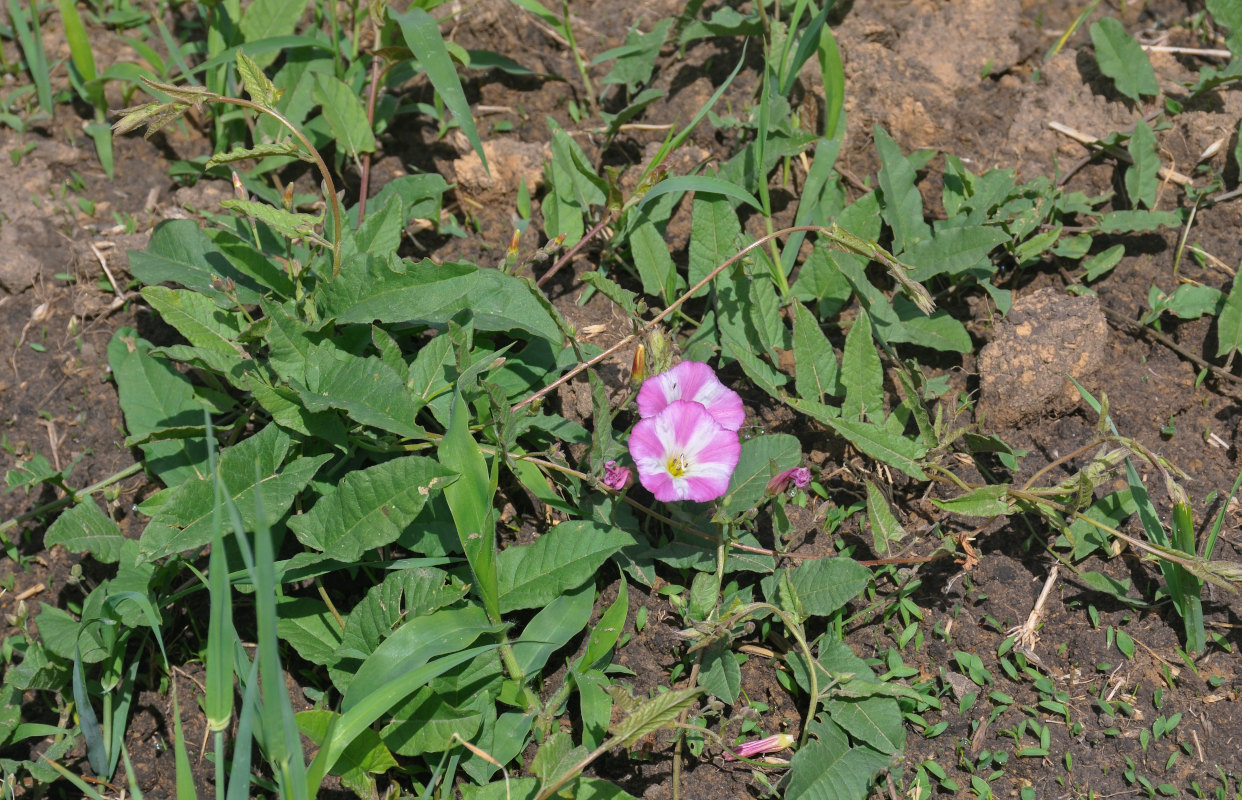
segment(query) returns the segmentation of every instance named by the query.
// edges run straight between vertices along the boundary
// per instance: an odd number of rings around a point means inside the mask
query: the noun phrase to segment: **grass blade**
[[[54,108],[52,98],[49,67],[46,54],[42,44],[41,30],[37,13],[17,0],[8,0],[9,15],[15,35],[20,45],[28,70],[35,85],[40,107],[50,115]]]

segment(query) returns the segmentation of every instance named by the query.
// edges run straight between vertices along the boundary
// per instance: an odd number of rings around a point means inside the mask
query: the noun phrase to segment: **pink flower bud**
[[[776,752],[791,747],[795,741],[794,737],[789,734],[776,734],[762,739],[747,742],[735,748],[732,753],[725,752],[724,756],[725,760],[735,760],[735,756],[745,758],[752,758],[758,755]]]
[[[773,477],[768,483],[766,489],[768,495],[773,496],[784,492],[791,483],[798,489],[803,489],[810,483],[811,477],[809,469],[805,467],[797,467],[782,472]]]
[[[604,484],[608,487],[616,491],[621,491],[628,487],[632,480],[632,471],[627,467],[618,465],[616,461],[609,461],[605,463],[605,469]]]

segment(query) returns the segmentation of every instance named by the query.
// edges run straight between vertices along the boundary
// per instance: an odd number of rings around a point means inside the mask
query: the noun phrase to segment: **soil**
[[[933,524],[964,537],[978,559],[940,559],[899,574],[918,578],[924,647],[904,649],[905,665],[943,682],[943,709],[924,713],[926,725],[948,724],[938,737],[908,736],[906,757],[876,791],[896,798],[920,762],[935,760],[965,793],[972,777],[1004,768],[991,789],[1010,798],[1030,786],[1038,797],[1111,796],[1141,791],[1125,770],[1188,794],[1192,780],[1209,793],[1221,784],[1217,770],[1242,775],[1238,713],[1242,625],[1232,596],[1205,592],[1206,625],[1222,641],[1193,663],[1178,656],[1180,621],[1167,605],[1129,609],[1064,570],[1045,603],[1035,653],[1082,728],[1076,732],[1045,709],[1031,682],[1009,680],[995,655],[1008,629],[1028,618],[1054,561],[1045,549],[1053,534],[1036,519],[1017,518],[976,535],[897,481],[890,497],[905,528],[927,534]],[[14,157],[0,172],[0,392],[5,470],[40,453],[75,486],[87,486],[133,465],[104,351],[115,329],[130,325],[154,340],[167,335],[129,288],[127,250],[141,248],[158,220],[209,210],[232,189],[219,181],[182,189],[167,176],[170,161],[207,152],[207,140],[192,127],[147,141],[132,136],[116,140],[116,179],[106,178],[82,129],[87,111],[64,106],[24,134],[0,129],[0,152]],[[1216,344],[1209,320],[1163,321],[1159,337],[1126,323],[1146,312],[1149,288],[1174,289],[1178,231],[1102,241],[1127,245],[1127,257],[1094,287],[1099,299],[1068,297],[1065,273],[1053,259],[1004,279],[1017,298],[1005,322],[983,303],[951,309],[967,320],[981,352],[944,364],[943,371],[966,391],[981,393],[979,427],[1028,452],[1019,480],[1081,448],[1098,422],[1061,377],[1068,372],[1107,398],[1117,428],[1188,473],[1196,530],[1204,532],[1224,503],[1231,502],[1216,557],[1242,561],[1238,506],[1225,495],[1239,470],[1240,371],[1201,378],[1197,359],[1213,360]],[[873,127],[882,126],[906,152],[926,147],[957,156],[975,171],[1010,167],[1022,179],[1068,175],[1067,186],[1093,196],[1116,190],[1121,172],[1109,158],[1080,163],[1084,148],[1048,127],[1055,121],[1096,137],[1127,128],[1152,108],[1133,108],[1099,73],[1082,29],[1052,58],[1044,58],[1084,6],[1072,0],[883,0],[837,5],[832,20],[846,68],[848,130],[838,167],[858,185],[877,171]],[[440,140],[431,121],[410,120],[382,138],[370,189],[409,171],[437,171],[458,184],[450,208],[474,233],[465,239],[414,229],[407,247],[411,256],[496,263],[511,239],[520,182],[538,197],[549,140],[546,116],[570,132],[595,164],[641,165],[666,130],[628,130],[609,147],[568,112],[582,97],[571,53],[530,16],[499,0],[483,0],[459,15],[447,33],[462,47],[494,50],[566,82],[471,72],[466,87],[478,115],[492,176],[454,136]],[[0,563],[0,618],[12,634],[45,603],[66,608],[89,590],[91,566],[41,541],[48,520],[40,517],[8,533],[12,557]],[[764,430],[796,432],[823,475],[834,474],[827,504],[801,511],[793,545],[798,555],[830,555],[833,537],[813,535],[830,509],[857,501],[865,477],[883,480],[864,460],[822,431],[811,431],[759,394],[750,394],[747,412]],[[1192,102],[1157,136],[1164,162],[1187,174],[1222,172],[1230,189],[1240,177],[1230,158],[1242,109],[1242,90],[1226,87]],[[638,120],[653,125],[685,124],[743,55],[733,41],[707,40],[661,54],[653,84],[668,93]],[[640,693],[666,683],[683,647],[665,597],[632,586],[628,645],[618,655]],[[171,709],[165,692],[142,692],[126,735],[138,783],[148,797],[173,797]],[[1212,258],[1181,261],[1181,276],[1226,291],[1242,255],[1242,200],[1200,209],[1189,239]],[[582,0],[573,4],[576,39],[590,57],[622,43],[629,28],[679,13],[682,3]],[[598,345],[609,346],[625,333],[611,305],[598,295],[582,306],[578,275],[599,263],[600,245],[591,243],[544,287],[566,316]],[[610,754],[592,766],[595,773],[648,800],[672,797],[672,748],[665,737],[639,752]],[[1187,23],[1200,5],[1156,0],[1108,9],[1133,34],[1194,48],[1221,45]],[[691,798],[736,798],[761,794],[751,768],[709,752],[701,760],[688,757],[680,780]],[[802,714],[777,681],[773,661],[753,654],[742,670],[749,702],[765,702],[764,728],[798,732]],[[676,174],[729,157],[737,135],[704,122],[669,166]],[[1127,551],[1083,566],[1136,585],[1132,596],[1151,597],[1160,579],[1155,565]],[[142,530],[132,508],[155,487],[140,473],[120,482],[106,506],[130,536]],[[175,673],[188,740],[202,741],[201,675],[187,664]],[[1161,88],[1175,98],[1203,61],[1192,56],[1151,53]],[[873,658],[893,645],[882,621],[864,614],[852,623],[847,640],[859,656]],[[1034,717],[1051,729],[1048,757],[1015,757],[1011,730]],[[754,47],[719,108],[746,109],[753,103],[760,56]],[[58,496],[47,489],[0,495],[0,519],[14,518]],[[100,69],[136,54],[105,29],[89,31]],[[982,691],[962,685],[955,652],[977,654],[996,682]],[[669,250],[684,260],[690,212],[685,202],[669,226]],[[557,396],[567,417],[589,415],[589,396],[572,384]],[[935,159],[920,186],[929,215],[942,215]],[[67,55],[57,16],[46,19],[43,34],[53,63]],[[600,372],[611,385],[624,387],[632,353],[623,352]],[[871,537],[851,520],[836,534],[868,558]],[[817,114],[821,87],[811,69],[801,75],[801,102]],[[1174,713],[1183,715],[1175,731],[1146,744],[1139,732]],[[201,794],[210,796],[211,765],[191,754]],[[1129,701],[1133,715],[1103,713],[1092,697]],[[1164,186],[1157,207],[1171,210],[1187,202],[1175,186]],[[1144,475],[1166,520],[1171,506],[1156,475]],[[941,539],[925,535],[907,548],[911,557],[932,553]],[[1045,479],[1056,481],[1084,465],[1088,454],[1055,467]],[[1007,693],[1015,702],[993,719],[988,691]],[[1119,629],[1137,644],[1131,659],[1110,644]],[[536,221],[520,246],[525,257],[541,246]],[[66,758],[70,770],[87,771],[81,752]],[[797,196],[799,168],[781,192]],[[638,632],[632,622],[645,606],[649,624]],[[6,62],[15,64],[16,46],[4,40]],[[357,192],[358,175],[346,172],[347,192]],[[1200,155],[1221,138],[1226,145],[1204,160]],[[1010,753],[981,767],[983,753]],[[6,75],[5,92],[26,79]],[[68,85],[63,64],[53,80]]]

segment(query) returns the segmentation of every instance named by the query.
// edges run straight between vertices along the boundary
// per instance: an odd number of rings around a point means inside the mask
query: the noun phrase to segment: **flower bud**
[[[791,747],[795,741],[794,737],[789,734],[777,734],[760,739],[744,743],[734,749],[732,753],[726,752],[724,756],[725,760],[735,760],[735,757],[752,758],[757,755],[776,752]]]
[[[773,496],[783,493],[791,483],[798,489],[803,489],[810,483],[811,475],[808,468],[800,466],[779,473],[768,482],[766,491],[769,496]]]
[[[632,471],[627,467],[621,466],[615,461],[611,460],[605,463],[605,469],[604,484],[608,487],[616,491],[622,491],[629,486],[632,481]]]

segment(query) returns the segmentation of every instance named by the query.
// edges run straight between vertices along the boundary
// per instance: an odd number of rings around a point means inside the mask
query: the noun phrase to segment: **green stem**
[[[583,82],[588,101],[593,117],[598,117],[599,113],[594,90],[588,74],[587,68],[583,61],[574,37],[570,15],[569,0],[562,0],[562,9],[564,24],[564,31],[577,69]]]
[[[0,524],[0,534],[4,533],[18,525],[69,505],[124,479],[142,470],[142,464],[136,463],[127,468],[81,490],[68,490],[68,495],[40,506],[27,513]]]

